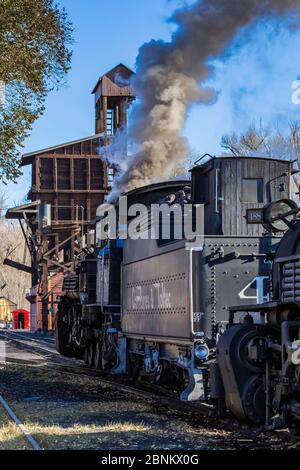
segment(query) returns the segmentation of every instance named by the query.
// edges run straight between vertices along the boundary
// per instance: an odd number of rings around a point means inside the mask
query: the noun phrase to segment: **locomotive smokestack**
[[[114,193],[135,188],[162,178],[167,178],[175,167],[184,161],[188,153],[188,144],[182,133],[189,109],[193,103],[212,104],[217,97],[214,90],[203,85],[206,79],[212,77],[213,69],[208,63],[209,60],[222,57],[240,30],[245,27],[254,25],[262,19],[284,22],[287,28],[299,27],[300,0],[198,0],[195,4],[178,9],[169,20],[177,26],[170,42],[152,41],[142,46],[138,55],[136,65],[137,72],[133,85],[139,99],[132,110],[131,123],[128,130],[128,139],[137,152],[128,160],[126,170],[115,183]],[[123,169],[126,162],[122,162]]]

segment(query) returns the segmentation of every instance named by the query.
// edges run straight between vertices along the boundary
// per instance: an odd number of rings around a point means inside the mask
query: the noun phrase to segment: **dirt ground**
[[[280,448],[283,442],[282,434],[275,436],[235,424],[221,423],[213,426],[193,417],[139,398],[135,395],[130,395],[124,392],[117,391],[109,386],[100,384],[98,377],[74,376],[50,370],[42,366],[5,363],[0,366],[0,393],[43,449],[89,449],[93,450],[138,449],[171,449],[182,450],[227,449],[246,448],[255,444],[267,448],[273,446]],[[0,449],[29,449],[29,445],[3,409],[0,410]]]

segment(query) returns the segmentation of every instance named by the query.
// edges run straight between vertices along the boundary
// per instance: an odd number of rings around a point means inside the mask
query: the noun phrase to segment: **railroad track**
[[[13,332],[0,332],[0,338],[10,341],[18,348],[34,352],[44,359],[40,366],[70,375],[76,376],[97,377],[99,383],[113,388],[125,394],[134,395],[147,401],[152,403],[154,407],[167,409],[173,409],[200,421],[202,426],[213,426],[222,428],[222,430],[231,430],[233,421],[228,415],[225,419],[220,419],[216,414],[213,407],[206,404],[191,402],[182,402],[172,394],[161,388],[156,386],[143,384],[129,384],[128,379],[120,378],[116,376],[110,376],[105,372],[89,368],[85,365],[76,363],[74,359],[62,358],[53,346],[45,346],[44,342],[36,339],[26,338]],[[271,449],[267,439],[246,439],[242,438],[226,443],[226,448],[233,448],[239,450]],[[295,449],[300,447],[300,441],[294,439],[291,443],[274,446],[271,448],[275,448]],[[31,367],[29,363],[23,366]]]
[[[59,356],[59,354],[55,349],[54,341],[53,344],[48,340],[32,338],[33,337],[27,337],[23,334],[12,331],[0,330],[0,337],[6,338],[10,340],[13,340],[18,343],[30,346],[30,345],[35,346],[41,351],[53,353]]]
[[[29,431],[16,415],[15,413],[5,399],[0,395],[0,403],[9,416],[10,418],[13,422],[19,429],[25,438],[29,443],[33,450],[39,451],[43,450],[42,448],[32,435],[31,435]]]
[[[21,347],[30,351],[38,352],[40,356],[48,360],[46,364],[42,364],[42,366],[73,375],[83,375],[89,377],[97,377],[101,383],[127,393],[133,394],[155,402],[165,406],[171,406],[189,412],[197,413],[197,415],[213,419],[213,407],[207,404],[188,402],[183,402],[171,394],[169,394],[160,387],[150,386],[138,384],[132,385],[127,383],[129,379],[120,379],[116,376],[111,376],[104,372],[96,369],[92,369],[83,364],[78,365],[74,363],[74,359],[62,358],[60,354],[56,351],[54,347],[41,345],[38,340],[32,340],[32,338],[26,338],[22,335],[15,334],[14,332],[0,332],[0,338],[10,341],[18,347]],[[164,396],[158,395],[158,393],[165,393]],[[44,356],[45,352],[48,356]]]

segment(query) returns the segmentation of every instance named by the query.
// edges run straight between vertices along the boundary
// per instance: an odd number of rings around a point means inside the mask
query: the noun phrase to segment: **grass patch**
[[[35,433],[48,435],[63,436],[78,434],[94,434],[101,433],[99,434],[107,433],[140,432],[145,432],[150,429],[142,424],[126,422],[124,423],[121,422],[117,423],[108,423],[102,426],[92,425],[87,425],[75,424],[72,426],[66,428],[59,426],[41,426],[36,424],[30,423],[25,424],[31,433]]]
[[[0,373],[0,380],[3,394],[19,418],[42,448],[52,450],[113,450],[120,449],[133,450],[137,449],[196,450],[235,448],[236,440],[258,440],[271,444],[269,435],[265,436],[248,427],[244,428],[235,421],[223,428],[222,422],[208,424],[206,419],[204,422],[190,414],[185,416],[173,409],[162,410],[149,400],[128,394],[104,384],[96,377],[74,376],[48,369],[7,365]],[[0,449],[8,448],[13,449],[30,448],[7,416],[1,420],[0,413]]]
[[[143,405],[135,403],[134,414],[125,401],[107,402],[90,402],[73,403],[37,402],[25,403],[16,402],[12,405],[31,434],[44,449],[113,449],[128,447],[133,449],[142,447],[146,448],[149,439],[153,439],[157,432],[156,421],[149,422],[149,416],[145,417],[147,424],[143,418]]]
[[[11,419],[7,413],[0,404],[0,450],[31,450],[32,448],[30,444],[25,437],[22,432],[18,427]]]

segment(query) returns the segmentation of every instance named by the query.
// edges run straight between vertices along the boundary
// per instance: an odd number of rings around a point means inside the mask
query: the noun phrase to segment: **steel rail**
[[[43,450],[37,442],[32,436],[27,428],[22,423],[8,404],[2,396],[0,394],[0,402],[13,421],[14,421],[16,425],[21,431],[34,450],[38,450],[39,451]]]

